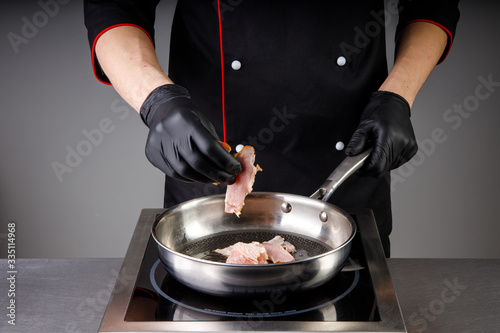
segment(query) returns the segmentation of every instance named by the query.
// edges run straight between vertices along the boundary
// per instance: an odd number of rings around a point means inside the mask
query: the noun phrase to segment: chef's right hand
[[[186,89],[178,85],[168,84],[157,88],[150,93],[142,105],[140,112],[141,118],[150,129],[146,144],[146,155],[149,161],[167,175],[178,180],[189,182],[195,182],[232,184],[237,179],[235,175],[241,171],[241,164],[220,145],[218,137],[213,126],[199,110]]]

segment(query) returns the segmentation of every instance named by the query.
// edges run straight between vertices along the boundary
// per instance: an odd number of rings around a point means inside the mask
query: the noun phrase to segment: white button
[[[345,145],[342,141],[338,141],[340,142],[337,142],[335,148],[339,151],[343,150],[345,146]]]
[[[244,145],[242,144],[238,144],[235,148],[236,152],[240,152],[244,147]]]
[[[346,58],[342,56],[341,56],[337,58],[337,65],[342,67],[343,66],[346,64]]]
[[[233,70],[237,70],[241,69],[241,62],[237,60],[234,60],[231,64],[231,66]]]

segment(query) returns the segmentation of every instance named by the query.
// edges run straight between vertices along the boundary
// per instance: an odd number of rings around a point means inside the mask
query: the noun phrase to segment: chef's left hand
[[[399,95],[391,92],[383,91],[378,91],[373,93],[369,101],[362,114],[360,123],[347,146],[345,151],[348,156],[353,156],[358,154],[370,147],[373,146],[373,150],[365,164],[359,171],[360,175],[382,177],[385,173],[402,165],[411,159],[416,153],[418,148],[410,118],[410,107],[407,101]]]

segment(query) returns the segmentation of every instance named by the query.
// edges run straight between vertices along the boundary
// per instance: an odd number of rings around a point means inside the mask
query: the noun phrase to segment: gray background
[[[0,227],[1,257],[6,257],[7,223],[13,221],[17,224],[16,241],[17,256],[33,258],[92,257],[123,257],[141,209],[162,207],[163,175],[146,161],[143,151],[147,130],[135,112],[110,87],[97,83],[91,70],[90,55],[83,20],[81,1],[60,1],[42,0],[41,3],[58,3],[46,14],[38,1],[11,1],[0,4],[1,115],[0,126]],[[462,15],[453,49],[447,60],[436,68],[414,103],[412,118],[418,140],[425,143],[417,156],[408,164],[393,172],[399,182],[393,184],[394,231],[392,238],[393,257],[467,257],[500,258],[500,226],[497,214],[500,182],[497,171],[500,113],[500,86],[493,86],[491,92],[482,87],[477,92],[489,95],[479,100],[475,96],[481,77],[500,83],[499,51],[498,47],[500,3],[468,0],[460,4]],[[157,48],[165,68],[167,63],[171,1],[164,1],[158,9]],[[54,162],[64,164],[69,149],[84,151],[85,155],[58,178],[52,166]],[[26,40],[15,48],[9,39],[12,34],[22,35],[26,21],[39,24],[36,30],[25,30]],[[460,117],[461,123],[445,121],[444,116],[456,105],[464,105],[465,115]],[[84,132],[95,132],[101,122],[107,122],[108,131],[89,146]],[[447,140],[429,145],[432,133],[439,128]],[[389,54],[392,54],[394,24],[387,30]]]

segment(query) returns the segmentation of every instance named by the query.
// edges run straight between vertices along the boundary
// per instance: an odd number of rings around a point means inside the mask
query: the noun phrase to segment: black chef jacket
[[[250,144],[256,148],[256,158],[263,171],[258,173],[253,190],[310,195],[319,187],[331,172],[345,157],[343,150],[358,125],[361,113],[372,92],[377,90],[387,75],[385,35],[385,25],[398,18],[398,3],[394,0],[388,2],[384,9],[384,0],[344,1],[316,1],[224,0],[218,5],[217,0],[178,0],[172,27],[169,70],[168,75],[174,82],[187,88],[193,99],[213,123],[220,136],[225,132],[226,140],[233,148],[239,144]],[[144,30],[154,42],[155,1],[110,1],[87,0],[85,4],[85,21],[88,29],[94,70],[97,78],[104,83],[110,83],[101,69],[94,53],[95,42],[103,32],[119,25],[134,25]],[[374,212],[386,253],[389,253],[389,236],[392,226],[390,195],[390,174],[379,179],[351,176],[329,200],[343,209],[371,208]],[[456,1],[414,1],[400,1],[398,32],[407,24],[414,21],[427,21],[442,27],[448,34],[448,45],[441,61],[445,57],[452,43],[459,14]],[[223,192],[223,186],[186,183],[167,178],[165,185],[165,207],[197,197]],[[222,87],[223,83],[225,107],[222,113]]]

